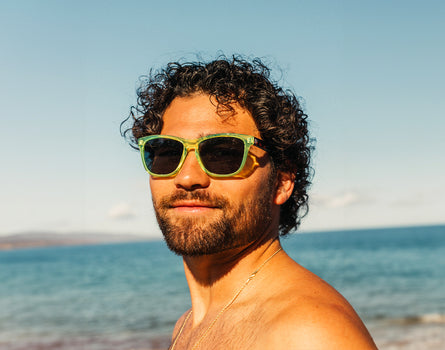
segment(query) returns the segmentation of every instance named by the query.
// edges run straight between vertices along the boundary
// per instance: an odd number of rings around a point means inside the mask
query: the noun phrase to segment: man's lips
[[[170,208],[175,210],[175,211],[191,213],[198,213],[218,208],[219,207],[211,203],[198,201],[176,201],[169,206]]]

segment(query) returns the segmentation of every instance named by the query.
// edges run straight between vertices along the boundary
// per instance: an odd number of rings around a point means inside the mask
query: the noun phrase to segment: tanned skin
[[[334,288],[290,258],[283,249],[267,263],[227,310],[223,312],[199,345],[198,349],[259,349],[292,349],[310,350],[327,349],[355,350],[377,349],[365,326],[351,306]],[[220,179],[209,177],[200,167],[193,151],[189,153],[180,172],[173,178],[149,178],[155,208],[160,201],[176,191],[202,191],[210,194],[223,195],[235,209],[246,203],[255,203],[266,186],[273,186],[263,204],[269,207],[270,215],[255,231],[253,239],[245,240],[249,227],[240,229],[239,238],[231,247],[226,247],[217,253],[197,256],[183,256],[184,268],[190,291],[193,311],[176,342],[175,349],[192,349],[198,340],[252,273],[281,247],[278,232],[281,205],[290,197],[293,187],[293,176],[287,173],[277,172],[271,182],[272,168],[266,152],[253,146],[250,152],[260,159],[267,159],[247,177],[242,179]],[[260,134],[250,113],[238,105],[233,105],[235,112],[229,117],[218,115],[216,105],[208,95],[196,94],[191,96],[175,98],[163,115],[163,127],[161,133],[191,139],[218,133],[235,133],[251,135],[260,138]],[[214,208],[208,203],[195,200],[178,202],[163,213],[170,221],[179,225],[185,220],[192,219],[202,230],[203,234],[211,235],[206,225],[222,216],[222,209]],[[172,337],[172,341],[176,338],[190,309],[177,322]]]

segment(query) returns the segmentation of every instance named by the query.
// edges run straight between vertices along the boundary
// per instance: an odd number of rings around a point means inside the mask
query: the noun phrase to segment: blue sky
[[[445,193],[445,98],[445,44],[445,4],[439,1],[226,1],[222,2],[200,1],[17,1],[0,2],[0,111],[2,123],[1,154],[1,208],[0,235],[26,231],[134,233],[149,236],[160,236],[151,206],[147,175],[142,168],[138,153],[132,150],[119,135],[119,125],[135,102],[139,76],[172,60],[215,57],[219,53],[262,57],[272,68],[275,79],[301,96],[311,120],[311,129],[317,142],[314,158],[315,175],[311,192],[311,209],[301,228],[307,231],[316,230],[444,223]]]

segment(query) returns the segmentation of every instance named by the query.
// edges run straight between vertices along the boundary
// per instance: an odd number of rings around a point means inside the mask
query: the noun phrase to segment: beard
[[[219,253],[226,250],[246,245],[260,239],[269,227],[272,221],[271,213],[273,186],[268,180],[267,185],[259,187],[260,191],[256,196],[237,205],[231,203],[229,199],[221,195],[211,195],[205,190],[196,190],[192,191],[178,190],[170,196],[162,198],[158,203],[153,198],[153,203],[158,223],[170,250],[180,256],[199,256]],[[172,217],[169,212],[174,202],[181,200],[198,200],[212,206],[210,218],[206,216],[190,217],[182,216]]]

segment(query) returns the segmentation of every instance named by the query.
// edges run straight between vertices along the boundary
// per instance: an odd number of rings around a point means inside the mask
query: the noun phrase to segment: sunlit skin
[[[239,296],[230,308],[222,314],[201,343],[199,349],[375,349],[373,342],[361,321],[352,308],[342,296],[322,280],[292,260],[284,251],[280,251],[273,259],[269,261]],[[293,187],[292,176],[286,173],[278,173],[273,180],[270,195],[264,204],[270,210],[270,220],[259,228],[254,240],[214,254],[191,257],[183,256],[185,273],[190,291],[193,312],[176,344],[175,349],[191,349],[203,333],[252,272],[279,248],[278,230],[280,207],[291,195]],[[253,202],[270,182],[271,165],[264,150],[252,146],[252,154],[267,161],[263,162],[248,177],[241,179],[218,179],[209,177],[200,167],[193,151],[189,153],[180,172],[173,178],[149,178],[154,204],[178,191],[203,191],[211,195],[223,195],[235,209],[244,203]],[[194,139],[207,135],[227,132],[261,136],[250,113],[237,105],[233,105],[236,114],[222,116],[218,115],[214,102],[207,94],[198,94],[188,97],[174,99],[163,115],[162,134]],[[222,215],[222,210],[209,203],[197,200],[180,200],[164,213],[173,222],[194,218],[194,222],[203,227],[209,222],[216,220]],[[175,338],[188,311],[178,321],[173,333]]]

